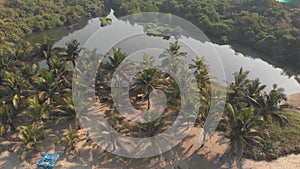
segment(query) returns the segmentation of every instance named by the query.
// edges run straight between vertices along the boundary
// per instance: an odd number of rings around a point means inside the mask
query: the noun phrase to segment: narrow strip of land
[[[288,97],[287,103],[291,106],[294,111],[300,114],[300,93],[296,93],[298,94],[293,94],[289,96]]]

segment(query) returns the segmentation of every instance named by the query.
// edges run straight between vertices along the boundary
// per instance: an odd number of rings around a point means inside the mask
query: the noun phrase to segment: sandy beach
[[[288,95],[287,103],[292,106],[293,110],[300,114],[300,93],[296,93],[298,94],[293,94],[289,96]]]
[[[293,94],[287,97],[289,98],[287,100],[288,104],[298,107],[300,107],[300,93],[296,93],[298,94]]]
[[[50,153],[59,153],[61,156],[55,168],[60,169],[76,168],[103,169],[121,169],[125,168],[131,169],[150,168],[156,169],[167,168],[171,169],[175,166],[179,166],[183,169],[196,169],[200,168],[209,169],[228,168],[228,165],[224,164],[224,161],[220,161],[221,156],[227,148],[227,143],[222,144],[217,141],[222,137],[220,133],[215,133],[209,140],[204,147],[199,150],[201,144],[198,142],[202,128],[193,128],[190,133],[188,138],[186,139],[171,151],[163,154],[163,159],[158,157],[154,157],[146,159],[136,159],[122,158],[115,155],[109,155],[108,157],[107,164],[103,163],[105,156],[105,154],[101,148],[97,147],[95,149],[95,142],[83,140],[77,143],[77,147],[80,148],[80,156],[75,156],[71,154],[67,155],[63,154],[63,147],[59,145],[55,145],[56,135],[61,135],[67,132],[68,125],[64,124],[61,124],[54,127],[55,134],[44,140],[42,144],[45,148],[45,152]],[[28,154],[29,159],[25,162],[20,162],[19,157],[21,153],[21,142],[16,142],[2,141],[2,149],[0,148],[0,168],[7,169],[32,169],[36,168],[36,163],[40,157],[39,153]],[[242,159],[242,168],[247,169],[293,169],[300,168],[300,155],[291,154],[272,161],[255,161],[247,159]],[[288,97],[288,104],[295,106],[300,106],[300,94],[296,94]],[[85,138],[85,132],[80,129],[81,138]],[[7,150],[3,150],[4,146]],[[235,165],[233,168],[237,168]]]
[[[228,165],[221,163],[219,159],[227,147],[226,144],[217,143],[221,136],[218,134],[213,135],[204,147],[198,152],[200,145],[198,142],[200,128],[193,128],[190,134],[191,138],[185,140],[178,146],[173,149],[173,150],[163,154],[164,160],[162,160],[157,157],[146,159],[128,159],[119,157],[114,155],[110,155],[107,165],[103,163],[104,159],[103,151],[99,148],[93,149],[94,144],[91,142],[86,142],[84,141],[79,143],[82,147],[80,150],[80,156],[76,157],[72,155],[63,155],[63,147],[52,144],[55,138],[48,138],[43,143],[46,148],[46,152],[51,153],[55,153],[62,154],[55,168],[60,169],[70,168],[75,169],[87,168],[94,169],[117,169],[128,168],[132,169],[149,168],[153,169],[168,168],[173,169],[175,164],[183,169],[195,169],[200,167],[206,169],[228,168]],[[247,159],[242,159],[243,167],[245,169],[293,169],[300,168],[300,155],[291,154],[285,157],[281,157],[276,160],[268,162],[266,161],[255,161]],[[26,162],[19,162],[20,146],[16,146],[17,144],[9,150],[1,153],[0,162],[0,168],[7,169],[32,169],[36,168],[36,163],[40,157],[39,154],[31,154],[30,159]],[[234,169],[238,167],[233,166]]]

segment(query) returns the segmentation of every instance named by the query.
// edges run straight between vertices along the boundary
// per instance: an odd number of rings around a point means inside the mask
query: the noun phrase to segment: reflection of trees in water
[[[261,51],[267,55],[258,55],[258,57],[268,61],[270,63],[285,70],[291,70],[295,72],[295,75],[300,73],[298,68],[299,66],[299,42],[299,29],[294,29],[298,22],[299,11],[295,8],[300,8],[300,2],[295,0],[290,2],[295,2],[292,4],[275,2],[271,0],[259,1],[250,0],[246,1],[240,1],[218,2],[214,1],[202,2],[191,2],[171,1],[173,2],[164,1],[157,3],[151,3],[138,1],[121,3],[111,2],[107,2],[108,7],[114,7],[116,15],[119,17],[130,14],[134,11],[144,12],[149,11],[156,11],[175,14],[190,21],[206,33],[212,36],[219,41],[225,42],[231,44],[235,42],[241,43],[245,45],[249,48]],[[176,26],[180,24],[173,23],[174,19],[168,13],[164,16],[162,15],[155,20],[141,21],[137,18],[133,18],[139,25],[147,24],[145,31],[151,36],[155,36],[162,37],[166,39],[171,35],[176,37],[178,32]],[[186,35],[184,31],[181,35],[199,40],[196,35]],[[173,24],[175,25],[170,29],[162,23]],[[182,30],[186,30],[183,25],[180,25]],[[168,29],[168,33],[163,32]]]

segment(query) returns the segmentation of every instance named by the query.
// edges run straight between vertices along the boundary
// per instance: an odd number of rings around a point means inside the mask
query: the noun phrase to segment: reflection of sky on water
[[[300,86],[293,77],[290,78],[282,74],[283,70],[276,68],[260,59],[254,59],[235,52],[229,45],[220,45],[208,42],[203,43],[194,39],[184,37],[179,40],[187,46],[183,45],[182,50],[191,52],[191,50],[206,58],[210,66],[211,72],[215,77],[220,77],[222,70],[218,64],[218,59],[216,53],[217,52],[222,62],[227,80],[232,81],[233,79],[233,73],[238,71],[242,67],[246,70],[250,71],[249,77],[252,79],[259,78],[262,83],[267,85],[270,90],[275,82],[280,87],[285,88],[286,94],[299,93],[300,91]],[[169,42],[157,37],[151,37],[140,34],[143,33],[143,28],[138,25],[132,25],[128,22],[120,21],[114,18],[113,27],[108,26],[103,28],[100,28],[100,22],[98,18],[94,18],[89,21],[87,26],[80,30],[74,32],[63,38],[54,45],[57,46],[64,46],[65,42],[76,39],[83,45],[97,30],[104,29],[98,33],[99,41],[105,41],[109,44],[126,32],[128,35],[136,33],[136,37],[131,37],[125,41],[127,43],[120,43],[125,37],[120,38],[116,43],[119,43],[117,47],[121,47],[123,51],[126,49],[126,53],[130,53],[137,50],[140,46],[137,44],[142,44],[141,47],[148,46],[159,47],[163,47],[167,48]],[[89,48],[97,47],[97,41],[89,42]],[[224,79],[218,79],[218,82],[224,84]],[[110,47],[105,45],[104,49]],[[110,14],[110,19],[114,16]],[[112,35],[116,38],[112,39]],[[97,50],[101,52],[101,49]],[[151,55],[151,51],[148,51]]]

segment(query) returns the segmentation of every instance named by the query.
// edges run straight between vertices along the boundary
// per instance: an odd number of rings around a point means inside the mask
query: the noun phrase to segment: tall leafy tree
[[[101,62],[98,70],[99,72],[100,77],[104,78],[104,76],[107,80],[111,80],[115,71],[126,57],[127,57],[126,53],[122,53],[121,49],[116,49],[114,48],[112,52],[112,54],[108,54],[104,56],[102,62]]]
[[[230,83],[230,87],[229,85],[230,90],[229,91],[228,102],[232,104],[237,104],[242,101],[243,103],[243,99],[245,95],[246,91],[246,87],[249,82],[249,79],[247,78],[249,73],[249,71],[244,71],[243,68],[240,68],[239,72],[234,73],[234,82]]]
[[[76,66],[76,61],[79,56],[80,52],[81,52],[82,48],[80,48],[80,43],[76,40],[72,40],[66,43],[66,51],[65,49],[66,55],[66,59],[67,61],[71,61],[74,67]]]
[[[271,90],[269,94],[266,93],[262,93],[258,98],[254,99],[250,97],[249,100],[249,101],[255,108],[255,110],[256,114],[261,115],[267,123],[271,123],[274,121],[275,121],[279,122],[281,126],[283,126],[288,122],[287,117],[281,114],[280,114],[279,110],[280,108],[277,102],[285,97],[281,90],[282,89],[277,89],[277,85],[274,85],[274,88]]]
[[[255,147],[259,147],[263,141],[264,136],[263,132],[261,125],[263,123],[263,119],[259,116],[256,116],[250,108],[243,109],[239,109],[234,106],[230,104],[227,104],[225,110],[223,120],[221,124],[224,128],[225,133],[225,137],[222,139],[228,139],[229,145],[223,157],[229,157],[231,160],[239,162],[245,152],[248,151],[254,153],[253,151]]]
[[[137,93],[143,93],[147,99],[148,104],[147,108],[149,111],[150,107],[150,94],[153,90],[158,89],[163,89],[163,85],[167,79],[166,75],[161,71],[156,69],[157,68],[149,68],[143,70],[138,74],[134,77],[134,81],[135,81],[131,88],[131,90],[132,90]]]
[[[200,108],[199,117],[196,121],[202,125],[203,125],[205,121],[209,110],[211,99],[211,77],[209,73],[208,65],[206,63],[205,59],[200,57],[198,57],[194,60],[193,61],[192,59],[193,63],[189,65],[189,68],[194,71],[193,72],[197,82],[197,86],[199,90],[200,94]]]

